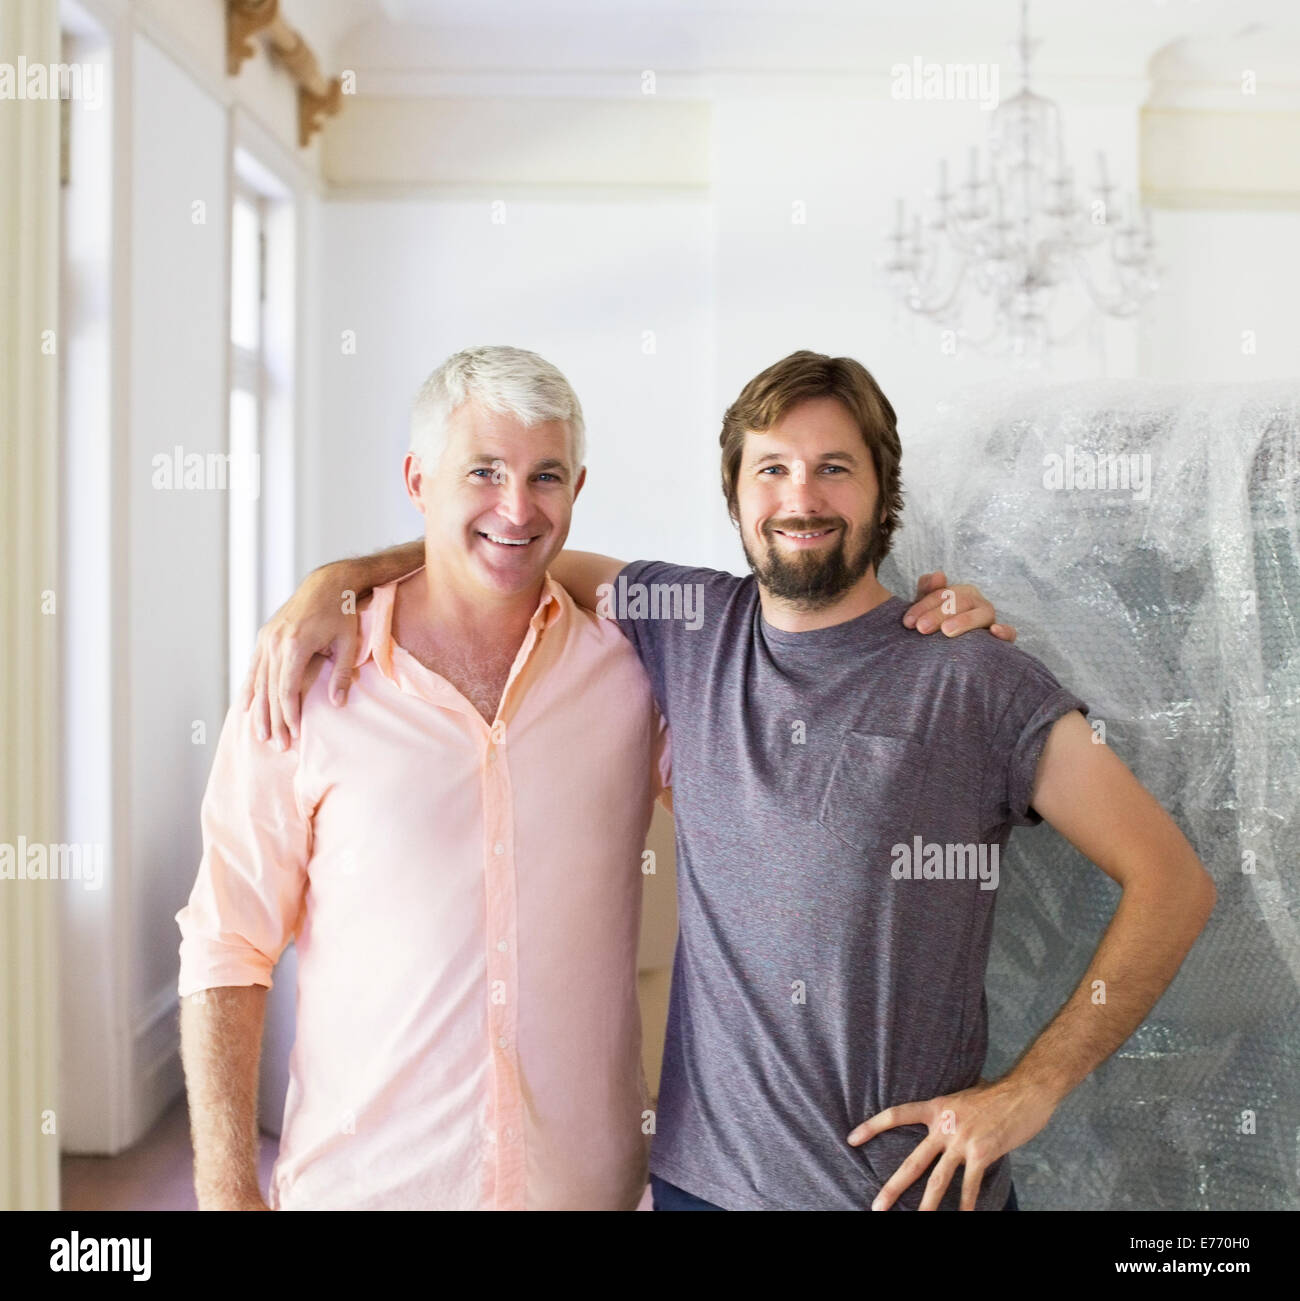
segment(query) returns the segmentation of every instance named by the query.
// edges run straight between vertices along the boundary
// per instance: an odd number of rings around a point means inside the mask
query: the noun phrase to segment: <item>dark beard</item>
[[[854,586],[877,561],[880,547],[880,523],[873,518],[873,523],[862,525],[854,535],[851,554],[846,544],[846,532],[841,529],[831,547],[788,557],[769,541],[762,563],[756,561],[742,535],[742,547],[752,572],[769,594],[807,610],[816,610],[832,604]],[[789,531],[808,532],[839,522],[816,518],[778,521]],[[763,529],[765,539],[772,537],[771,524]]]

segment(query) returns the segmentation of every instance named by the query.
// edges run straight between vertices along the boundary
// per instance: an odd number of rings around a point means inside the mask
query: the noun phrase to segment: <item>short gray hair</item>
[[[413,404],[410,449],[429,468],[436,464],[446,444],[447,423],[456,409],[472,398],[495,412],[513,415],[527,426],[560,419],[568,425],[574,462],[571,470],[576,475],[585,462],[585,424],[577,395],[561,371],[536,353],[509,346],[480,346],[460,351],[443,362],[423,384]]]

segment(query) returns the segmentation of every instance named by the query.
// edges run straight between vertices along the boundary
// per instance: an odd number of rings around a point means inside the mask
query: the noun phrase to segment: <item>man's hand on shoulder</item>
[[[996,612],[993,606],[974,585],[949,586],[945,574],[941,571],[922,575],[918,580],[915,603],[904,613],[903,624],[925,635],[939,629],[950,638],[975,629],[986,628],[995,636],[1009,643],[1014,642],[1017,634],[1014,627],[996,622]]]
[[[327,565],[308,576],[295,593],[259,631],[250,671],[243,686],[241,706],[252,711],[257,734],[263,742],[273,737],[279,749],[285,750],[298,733],[307,669],[316,655],[334,660],[328,695],[334,704],[343,705],[354,674],[354,664],[360,641],[360,621],[356,591],[342,587],[334,565]]]

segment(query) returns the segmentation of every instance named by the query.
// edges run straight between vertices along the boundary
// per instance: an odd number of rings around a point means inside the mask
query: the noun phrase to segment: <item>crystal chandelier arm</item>
[[[930,282],[923,283],[917,282],[905,295],[906,305],[916,313],[934,317],[942,317],[956,306],[962,294],[970,263],[963,258],[958,265],[957,272],[945,294],[937,299],[926,300],[926,295],[933,287]]]
[[[1070,261],[1089,298],[1098,309],[1111,316],[1123,319],[1135,315],[1155,286],[1147,287],[1143,279],[1130,273],[1134,270],[1117,263],[1120,284],[1117,290],[1108,291],[1097,284],[1085,255],[1073,250],[1070,255]]]

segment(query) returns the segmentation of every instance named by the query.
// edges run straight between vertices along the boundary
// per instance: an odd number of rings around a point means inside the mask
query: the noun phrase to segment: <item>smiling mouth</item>
[[[513,538],[477,530],[479,536],[496,545],[515,548],[523,548],[535,541],[536,537]]]
[[[828,535],[836,531],[834,526],[808,531],[798,531],[773,528],[773,532],[779,535],[797,540],[811,540]]]

